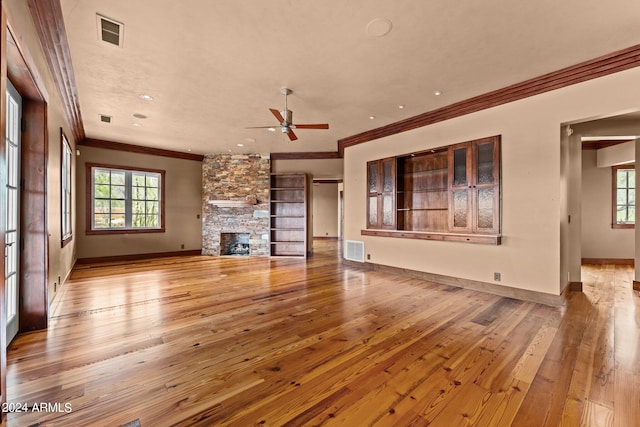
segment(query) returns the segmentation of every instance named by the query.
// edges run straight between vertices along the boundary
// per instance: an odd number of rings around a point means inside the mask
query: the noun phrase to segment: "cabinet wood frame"
[[[500,136],[493,136],[430,150],[367,162],[367,228],[361,231],[361,235],[466,242],[500,245],[501,241],[501,180],[500,171],[501,165]],[[412,226],[404,221],[405,211],[413,211],[400,204],[406,196],[404,189],[404,172],[398,165],[407,158],[438,152],[447,151],[447,167],[448,221],[441,229],[423,230],[404,229]],[[382,198],[387,192],[382,192],[382,176],[384,162],[392,162],[393,179],[394,185],[392,199],[395,221],[391,224],[382,224]],[[479,169],[479,148],[487,144],[491,144],[490,182],[482,182],[478,179]],[[466,195],[466,221],[463,227],[454,221],[454,196],[456,191],[464,191]],[[459,149],[465,149],[465,183],[455,183],[454,168],[454,152]],[[491,227],[482,227],[479,211],[480,195],[486,189],[491,190],[491,209],[490,218],[484,217],[485,223],[490,223]],[[375,171],[377,175],[375,179],[376,185],[374,189],[370,188],[370,174]],[[371,215],[371,206],[375,206],[378,215]]]

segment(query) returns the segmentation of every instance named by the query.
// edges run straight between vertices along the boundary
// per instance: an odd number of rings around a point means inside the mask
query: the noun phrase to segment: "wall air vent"
[[[111,123],[111,116],[103,115],[101,113],[100,118],[101,122],[107,123]]]
[[[360,262],[364,262],[364,242],[358,241],[346,240],[345,259]]]
[[[124,25],[118,22],[97,14],[97,21],[98,39],[105,42],[121,47],[122,47],[123,41]]]

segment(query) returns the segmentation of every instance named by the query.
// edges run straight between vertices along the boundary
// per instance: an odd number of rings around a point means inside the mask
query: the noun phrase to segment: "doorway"
[[[19,272],[20,258],[20,164],[21,139],[22,99],[11,82],[7,80],[6,107],[6,190],[4,203],[6,207],[5,240],[5,306],[7,346],[15,337],[19,328],[19,284],[20,276]]]

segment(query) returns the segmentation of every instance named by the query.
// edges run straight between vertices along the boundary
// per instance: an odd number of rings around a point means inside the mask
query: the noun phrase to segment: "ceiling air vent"
[[[100,118],[101,122],[110,123],[111,123],[111,116],[103,115],[101,113]]]
[[[97,19],[98,38],[103,41],[117,46],[122,47],[123,36],[124,28],[123,24],[105,17],[98,14]]]

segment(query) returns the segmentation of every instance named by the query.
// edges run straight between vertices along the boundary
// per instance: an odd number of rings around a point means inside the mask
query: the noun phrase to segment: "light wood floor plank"
[[[48,331],[20,334],[8,349],[7,399],[13,403],[70,405],[70,411],[9,413],[7,425],[118,426],[139,419],[143,426],[281,425],[471,426],[631,426],[640,418],[640,306],[638,293],[632,290],[633,269],[625,266],[583,266],[584,293],[571,293],[565,307],[551,307],[389,274],[342,266],[335,241],[315,242],[315,255],[309,259],[223,258],[195,256],[77,266],[59,294]]]

